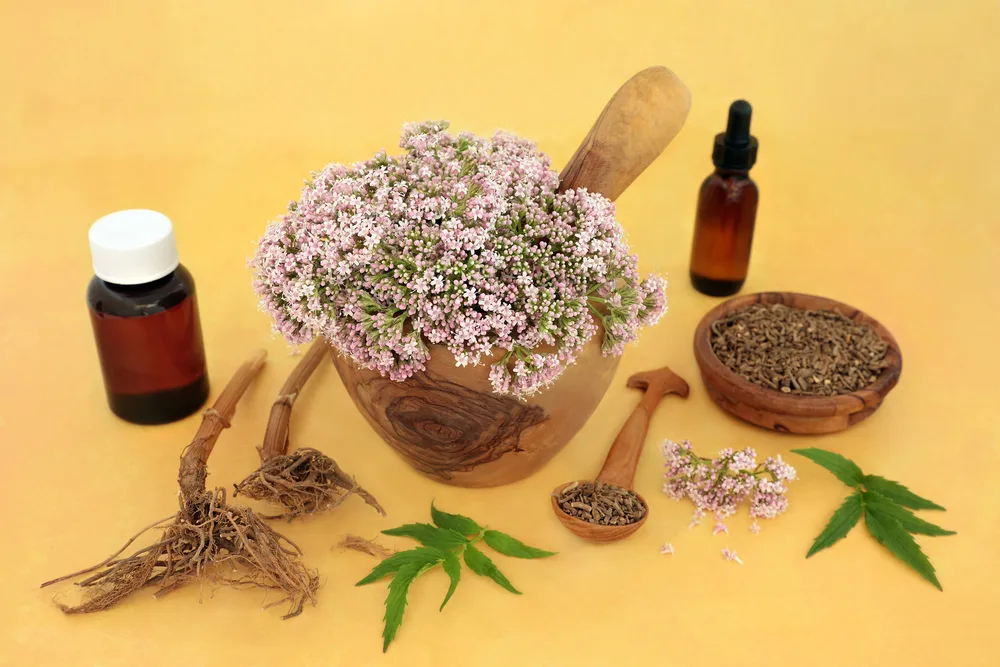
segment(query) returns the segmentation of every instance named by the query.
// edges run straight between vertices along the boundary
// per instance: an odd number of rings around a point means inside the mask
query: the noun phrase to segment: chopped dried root
[[[337,506],[351,495],[356,494],[384,516],[385,512],[374,497],[338,466],[334,460],[317,450],[303,447],[291,453],[272,457],[263,463],[260,468],[237,485],[234,495],[242,494],[253,499],[274,503],[286,509],[283,513],[265,518],[294,518],[298,516],[327,511]]]

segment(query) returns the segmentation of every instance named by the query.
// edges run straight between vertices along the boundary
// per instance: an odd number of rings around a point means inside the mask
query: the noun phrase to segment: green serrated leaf
[[[465,549],[464,556],[465,562],[474,573],[491,578],[502,587],[511,592],[517,594],[521,594],[498,569],[492,560],[475,547],[470,545]]]
[[[477,534],[483,529],[471,518],[456,514],[450,514],[437,509],[432,501],[431,510],[432,520],[438,527],[451,529],[465,536]]]
[[[401,624],[407,601],[408,590],[412,582],[428,565],[422,565],[418,563],[411,563],[401,567],[390,582],[388,588],[388,593],[385,604],[383,639],[383,652],[385,652],[394,638]]]
[[[461,564],[457,556],[453,553],[449,553],[443,563],[443,568],[450,578],[450,584],[446,595],[440,607],[439,611],[443,609],[454,593],[459,583],[461,574]]]
[[[408,524],[392,529],[382,531],[385,535],[409,537],[419,541],[426,546],[446,550],[467,544],[468,540],[464,536],[449,528],[441,528],[427,523],[418,523],[416,524]]]
[[[903,528],[912,534],[936,536],[956,535],[956,532],[944,529],[936,525],[923,520],[916,516],[913,512],[887,497],[877,492],[870,490],[864,492],[865,504],[877,512],[891,517],[900,523]]]
[[[935,571],[929,560],[909,533],[902,526],[899,521],[870,507],[866,507],[865,512],[866,525],[873,538],[888,549],[901,560],[912,568],[937,588],[943,590],[936,576]]]
[[[830,547],[838,541],[846,536],[859,520],[863,512],[862,496],[860,492],[855,492],[847,497],[842,504],[834,513],[825,528],[815,540],[808,552],[806,558],[810,557],[819,551]]]
[[[532,559],[548,557],[555,555],[555,552],[551,552],[531,547],[504,533],[493,530],[486,530],[484,534],[483,539],[487,545],[501,554],[517,558]]]
[[[857,464],[839,454],[816,448],[790,450],[809,459],[832,473],[845,484],[852,487],[856,487],[860,485],[864,476],[863,472]]]
[[[876,475],[865,475],[862,480],[865,487],[901,505],[917,510],[937,510],[944,511],[945,508],[915,494],[902,484]]]
[[[356,586],[362,586],[373,582],[385,576],[398,572],[403,566],[416,565],[420,566],[445,560],[446,554],[438,549],[425,547],[419,547],[406,551],[400,552],[388,557],[374,567],[371,573],[357,583]]]

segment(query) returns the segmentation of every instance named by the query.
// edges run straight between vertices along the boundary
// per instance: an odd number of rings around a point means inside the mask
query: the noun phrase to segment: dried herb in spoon
[[[647,509],[638,496],[633,491],[598,481],[574,482],[561,490],[555,497],[560,508],[567,514],[591,523],[602,525],[626,525],[638,522],[645,516]]]
[[[733,312],[713,322],[711,326],[711,347],[717,358],[731,370],[752,383],[789,394],[827,396],[851,393],[872,384],[890,363],[886,356],[888,345],[869,324],[853,320],[834,310],[804,310],[780,304],[754,304]]]

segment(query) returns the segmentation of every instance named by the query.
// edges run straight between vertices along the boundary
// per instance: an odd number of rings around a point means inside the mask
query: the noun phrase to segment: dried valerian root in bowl
[[[711,346],[716,357],[729,369],[744,379],[757,385],[789,394],[816,396],[832,396],[854,392],[871,385],[891,363],[887,357],[888,345],[869,324],[854,320],[835,310],[804,310],[780,304],[754,304],[735,311],[713,322],[711,326]]]
[[[330,349],[324,339],[318,338],[299,362],[281,389],[272,407],[263,443],[259,449],[261,466],[236,485],[234,495],[240,495],[274,504],[282,508],[280,513],[266,518],[283,518],[292,519],[298,516],[324,512],[337,506],[352,495],[357,495],[384,516],[385,512],[374,497],[357,483],[355,479],[342,470],[333,459],[316,449],[300,448],[288,453],[289,441],[289,423],[294,402],[308,380]]]
[[[645,516],[647,508],[635,492],[598,481],[575,482],[563,488],[555,497],[558,505],[567,515],[592,523],[602,525],[626,525],[638,522]]]
[[[147,585],[158,585],[157,598],[191,581],[205,581],[237,587],[275,589],[284,596],[270,605],[288,603],[290,608],[283,618],[299,615],[306,601],[313,601],[318,585],[318,576],[299,561],[300,549],[268,526],[249,508],[227,504],[225,490],[208,491],[206,487],[207,461],[221,432],[228,427],[237,403],[264,364],[265,352],[258,352],[243,365],[224,389],[212,408],[206,411],[199,429],[182,456],[179,473],[180,507],[177,514],[153,523],[128,540],[119,551],[93,567],[44,583],[41,587],[89,575],[76,583],[85,590],[83,601],[76,606],[57,603],[65,613],[84,613],[106,610]],[[124,558],[119,557],[141,535],[152,529],[163,530],[160,539]]]

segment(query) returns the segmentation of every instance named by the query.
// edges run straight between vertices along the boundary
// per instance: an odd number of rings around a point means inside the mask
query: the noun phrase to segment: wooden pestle
[[[561,173],[559,192],[579,187],[599,193],[613,201],[658,157],[683,127],[690,109],[691,97],[688,88],[672,71],[661,65],[641,70],[624,83],[609,101],[589,132]]]

